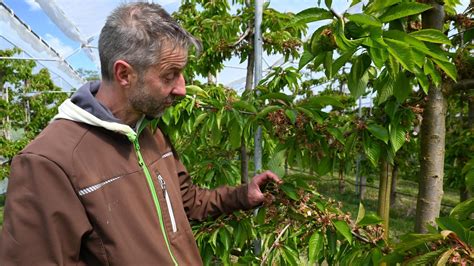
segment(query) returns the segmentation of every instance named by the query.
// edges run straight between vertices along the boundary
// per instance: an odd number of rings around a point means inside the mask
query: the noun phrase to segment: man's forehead
[[[160,57],[159,61],[157,65],[162,69],[173,68],[183,68],[185,67],[187,63],[188,53],[187,49],[180,47],[170,47],[169,45],[165,45],[161,50]]]

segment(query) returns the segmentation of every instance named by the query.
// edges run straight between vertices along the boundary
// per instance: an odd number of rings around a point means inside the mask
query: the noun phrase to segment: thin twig
[[[274,242],[270,248],[263,257],[261,264],[259,265],[263,266],[268,256],[274,247],[275,247],[279,240],[290,225],[291,224],[287,224],[279,234]]]
[[[251,32],[251,27],[248,27],[246,30],[240,37],[232,46],[233,47],[235,47],[243,41]]]

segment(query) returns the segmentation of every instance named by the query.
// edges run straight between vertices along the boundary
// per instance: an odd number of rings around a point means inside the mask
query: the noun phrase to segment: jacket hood
[[[97,92],[100,86],[100,81],[95,81],[91,82],[88,82],[76,91],[71,98],[66,100],[59,106],[57,115],[52,120],[61,119],[65,119],[104,128],[124,135],[136,134],[134,130],[128,125],[121,123],[121,121],[112,114],[110,110],[99,102],[94,96]],[[137,123],[141,125],[141,120]]]

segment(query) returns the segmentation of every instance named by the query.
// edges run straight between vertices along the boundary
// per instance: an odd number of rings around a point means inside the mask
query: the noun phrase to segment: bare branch
[[[239,44],[252,32],[251,27],[250,25],[246,30],[240,37],[232,46],[232,47],[236,47]]]
[[[290,225],[291,224],[287,224],[279,234],[270,248],[265,254],[263,257],[261,264],[259,265],[263,266],[268,256],[272,250],[277,244],[279,240]]]

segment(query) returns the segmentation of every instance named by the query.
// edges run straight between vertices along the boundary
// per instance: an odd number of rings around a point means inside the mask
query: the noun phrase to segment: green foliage
[[[344,264],[359,264],[364,261],[368,261],[367,265],[378,265],[379,258],[373,259],[375,254],[382,254],[385,249],[385,244],[381,238],[382,230],[378,222],[363,225],[357,224],[351,220],[349,215],[342,212],[338,203],[330,199],[325,198],[314,192],[314,183],[310,180],[302,181],[289,176],[285,179],[287,192],[270,185],[266,187],[265,193],[266,197],[265,204],[259,211],[258,215],[254,217],[249,213],[237,212],[230,216],[222,216],[216,220],[204,222],[204,226],[195,224],[193,228],[203,258],[205,258],[204,264],[209,265],[219,261],[225,264],[296,265],[309,261],[310,264],[316,262],[320,263],[325,261],[332,265],[338,261]],[[260,254],[254,254],[253,240],[257,238],[262,240],[262,249]],[[293,199],[287,191],[292,191],[296,195]]]
[[[1,123],[2,133],[0,137],[0,155],[8,161],[22,149],[45,127],[56,113],[58,105],[64,101],[67,96],[61,89],[53,84],[49,73],[46,69],[42,69],[35,73],[32,72],[36,65],[34,61],[26,60],[0,60],[0,81],[3,96],[0,100],[0,115],[2,119]],[[22,52],[17,48],[10,50],[0,50],[0,56],[9,57]],[[0,179],[9,176],[9,162],[0,166]]]
[[[215,76],[218,72],[224,68],[224,62],[234,56],[239,57],[243,63],[253,51],[253,31],[254,11],[252,6],[248,6],[242,1],[234,1],[232,9],[228,1],[224,0],[215,1],[187,0],[181,2],[180,9],[172,15],[181,23],[184,28],[203,42],[203,53],[197,58],[194,54],[189,61],[185,74],[188,80],[192,80],[196,74],[206,77],[210,74]],[[287,57],[299,57],[298,50],[302,43],[301,38],[306,32],[307,27],[306,23],[292,23],[294,14],[279,12],[265,5],[263,13],[262,29],[263,35],[263,48],[266,53],[271,54],[279,53]]]
[[[435,264],[439,265],[452,264],[466,265],[474,263],[474,224],[471,218],[474,212],[474,198],[456,205],[449,217],[442,217],[437,219],[436,222],[439,227],[438,231],[434,230],[431,234],[408,234],[402,237],[400,242],[394,247],[394,252],[384,257],[382,260],[391,264],[405,261],[410,264]]]

